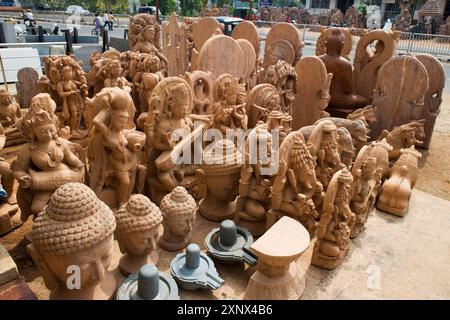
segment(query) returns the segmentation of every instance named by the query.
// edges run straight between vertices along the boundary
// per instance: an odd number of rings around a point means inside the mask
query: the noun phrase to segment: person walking
[[[109,30],[112,31],[113,31],[113,23],[115,22],[115,18],[112,11],[110,11],[109,14]]]
[[[109,15],[107,11],[106,10],[103,16],[104,26],[105,30],[108,25],[108,31],[110,28]]]

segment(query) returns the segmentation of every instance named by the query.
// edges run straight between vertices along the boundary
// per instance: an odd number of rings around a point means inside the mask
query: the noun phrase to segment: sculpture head
[[[160,70],[160,61],[159,57],[154,54],[153,52],[149,54],[149,55],[144,61],[144,71],[147,72],[154,73]]]
[[[190,93],[188,87],[183,83],[181,83],[171,88],[170,94],[168,100],[168,110],[172,117],[178,119],[182,119],[188,116],[190,108],[190,102],[189,95]]]
[[[245,84],[239,84],[237,89],[236,96],[236,103],[240,105],[245,103],[246,101],[247,95],[246,88]]]
[[[281,125],[283,117],[283,113],[277,109],[275,110],[270,111],[267,122],[268,130],[271,131],[271,130],[278,129]]]
[[[365,159],[365,160],[361,167],[362,175],[362,179],[366,181],[368,181],[374,179],[377,172],[378,167],[377,166],[377,159],[374,157],[370,157],[370,156]]]
[[[147,28],[146,26],[142,32],[142,36],[145,42],[146,41],[153,42],[155,37],[155,27],[152,25],[148,25]]]
[[[113,109],[111,112],[111,129],[114,131],[120,131],[124,130],[127,126],[130,117],[126,109]]]
[[[294,140],[289,148],[287,155],[287,160],[288,167],[293,169],[296,178],[307,190],[311,190],[312,188],[316,187],[318,183],[315,172],[316,163],[305,144],[303,137],[297,136],[294,139]]]
[[[192,230],[196,214],[196,204],[194,198],[190,195],[188,193],[184,187],[178,186],[172,192],[165,196],[161,202],[160,206],[163,217],[163,222],[164,228],[169,230],[173,234],[182,238],[186,238]]]
[[[120,77],[123,71],[121,64],[119,60],[113,60],[106,66],[108,66],[110,75],[113,77]]]
[[[159,239],[159,227],[163,219],[161,212],[158,207],[145,196],[141,194],[133,194],[130,198],[116,213],[116,218],[117,228],[116,233],[120,249],[122,253],[129,253],[135,255],[145,255],[150,253],[157,248],[157,244]]]
[[[328,56],[329,55],[336,55],[340,56],[345,43],[345,38],[344,34],[341,29],[337,28],[332,31],[330,35],[327,39],[325,44]]]
[[[62,69],[61,73],[61,77],[63,81],[65,81],[72,80],[73,76],[72,68],[68,65],[65,65]]]
[[[336,205],[340,206],[347,205],[348,205],[350,200],[351,196],[353,177],[350,171],[349,171],[345,168],[341,170],[336,174],[339,174],[338,179],[339,186],[337,190],[335,201]]]
[[[231,81],[225,84],[225,100],[228,105],[234,105],[238,102],[237,101],[239,86],[237,81]]]
[[[97,285],[103,278],[112,258],[113,240],[113,233],[116,225],[113,213],[104,203],[100,201],[89,187],[80,183],[67,183],[56,190],[45,209],[38,216],[34,222],[32,233],[32,244],[27,248],[42,274],[47,287],[53,291],[58,285],[66,287],[69,276],[73,274],[73,270],[79,268],[81,289]]]
[[[2,89],[0,91],[0,105],[7,106],[11,104],[12,102],[11,96],[10,95],[6,90]]]
[[[240,173],[243,163],[241,154],[234,144],[231,140],[224,139],[222,140],[218,140],[203,152],[203,162],[200,169],[203,171],[208,194],[212,195],[219,200],[226,202],[233,202],[238,194]]]

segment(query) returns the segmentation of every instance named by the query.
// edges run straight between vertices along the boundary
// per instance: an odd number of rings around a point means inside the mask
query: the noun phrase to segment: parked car
[[[234,17],[222,16],[218,17],[214,17],[218,22],[224,25],[224,28],[223,33],[226,35],[231,35],[231,33],[235,26],[239,24],[239,23],[243,21],[243,19]]]
[[[65,12],[68,14],[81,14],[79,15],[85,14],[89,14],[89,11],[84,9],[83,7],[76,5],[72,5],[68,6]]]
[[[156,7],[154,6],[144,6],[139,8],[138,13],[147,13],[153,15],[157,14],[156,13]],[[162,15],[160,10],[158,10],[159,17],[160,16]]]
[[[34,6],[35,10],[50,11],[53,9],[47,4],[45,3],[36,3]]]

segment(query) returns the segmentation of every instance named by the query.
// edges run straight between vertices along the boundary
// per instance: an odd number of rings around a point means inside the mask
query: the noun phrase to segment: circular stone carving
[[[274,41],[281,40],[286,40],[291,44],[294,49],[295,56],[295,60],[300,59],[301,55],[301,49],[303,46],[300,35],[296,27],[289,23],[283,22],[277,24],[271,28],[267,35],[265,44],[266,46],[266,53],[269,48]]]
[[[266,49],[266,53],[264,59],[264,65],[267,66],[276,64],[278,60],[283,60],[291,64],[295,63],[295,50],[291,44],[286,40],[280,39],[272,42],[268,48]]]
[[[237,42],[231,37],[223,35],[217,35],[208,39],[199,52],[196,65],[198,70],[206,71],[210,71],[215,78],[223,74],[230,74],[240,80],[244,75],[244,69],[241,67],[244,59],[243,51]]]
[[[204,17],[197,21],[192,24],[193,36],[193,41],[195,49],[199,51],[209,38],[217,32],[218,33],[223,34],[222,29],[223,31],[223,25],[218,22],[215,18],[211,17]]]
[[[248,21],[243,21],[237,25],[233,30],[231,34],[231,37],[235,39],[235,40],[242,39],[248,40],[252,45],[257,55],[259,52],[260,44],[260,40],[258,32],[256,27],[252,22]]]
[[[237,42],[241,48],[243,52],[244,58],[243,63],[244,61],[244,67],[243,65],[244,73],[244,77],[250,77],[250,76],[255,68],[256,64],[256,54],[254,49],[252,45],[248,40],[244,39],[236,39]]]

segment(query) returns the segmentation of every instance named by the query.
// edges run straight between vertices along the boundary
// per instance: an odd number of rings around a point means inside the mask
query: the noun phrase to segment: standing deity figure
[[[367,220],[369,213],[374,209],[378,186],[381,182],[382,169],[377,166],[377,158],[370,156],[372,145],[367,145],[362,148],[358,154],[352,168],[353,182],[353,195],[350,203],[350,207],[355,216],[354,224],[350,225],[351,231],[350,238],[355,238],[361,233]]]
[[[297,75],[294,67],[290,64],[283,60],[278,60],[276,64],[269,66],[265,72],[264,83],[268,83],[276,87],[278,93],[280,97],[281,109],[284,113],[292,114],[291,109],[292,104],[295,98],[296,91],[297,85]]]
[[[58,136],[58,119],[54,112],[56,108],[55,102],[51,98],[49,94],[41,93],[32,98],[30,108],[18,125],[28,142],[19,149],[17,158],[11,166],[15,178],[19,183],[19,187],[17,197],[22,216],[22,221],[26,221],[30,215],[36,216],[41,212],[56,189],[67,182],[84,182],[85,167],[84,162],[84,153],[79,145],[70,142]]]
[[[27,245],[27,250],[41,273],[46,287],[50,290],[50,300],[108,300],[112,298],[116,287],[116,282],[113,275],[108,269],[111,263],[113,254],[114,232],[116,225],[114,214],[95,194],[89,187],[81,183],[67,183],[57,189],[53,194],[48,204],[39,215],[34,222],[31,234],[31,244]],[[79,276],[76,280],[73,275]]]
[[[310,147],[312,156],[315,158],[317,163],[316,168],[316,176],[323,186],[324,190],[326,190],[330,182],[333,175],[339,170],[341,162],[341,154],[342,148],[339,143],[340,139],[338,129],[332,121],[328,120],[323,120],[314,127],[308,139],[307,143]]]
[[[345,114],[359,108],[364,107],[370,103],[367,98],[357,94],[354,92],[353,81],[353,68],[351,63],[341,55],[345,42],[345,37],[341,29],[337,28],[332,31],[325,44],[327,53],[318,57],[324,62],[324,63],[328,73],[334,74],[331,80],[330,92],[331,98],[328,107],[326,111],[330,111],[343,109]]]
[[[282,216],[286,215],[299,221],[308,231],[311,237],[314,236],[316,228],[316,221],[319,217],[317,209],[322,203],[324,197],[322,184],[318,180],[315,173],[316,161],[310,153],[303,136],[298,130],[288,135],[280,146],[280,162],[278,171],[273,181],[271,197],[271,219],[268,224],[271,225]]]
[[[155,16],[143,13],[144,14],[138,14],[130,18],[129,25],[129,43],[131,51],[145,53],[154,53],[162,60],[164,60],[167,66],[168,61],[166,57],[161,54],[162,50],[160,43],[160,39],[161,27]]]
[[[114,86],[113,88],[105,88],[91,100],[88,101],[90,122],[91,136],[88,149],[88,155],[90,162],[90,185],[100,199],[104,201],[113,208],[121,207],[128,200],[134,189],[137,180],[145,174],[145,166],[143,166],[143,154],[146,138],[144,133],[134,130],[130,125],[135,110],[131,96],[126,91]]]
[[[155,86],[165,77],[164,70],[162,69],[160,59],[154,53],[150,53],[143,62],[143,73],[141,77],[141,81],[133,83],[134,89],[138,91],[139,97],[139,105],[140,113],[147,112],[149,99]]]
[[[58,95],[62,98],[63,104],[62,117],[65,123],[69,122],[68,123],[71,130],[74,131],[78,129],[84,107],[82,97],[76,83],[72,80],[74,75],[70,66],[64,66],[61,71],[61,81],[57,85],[57,89]]]
[[[241,129],[246,130],[247,126],[248,118],[245,107],[246,94],[244,85],[240,84],[237,79],[228,74],[223,74],[217,78],[214,88],[214,94],[216,102],[213,105],[213,113],[214,117],[213,124],[214,128],[219,129],[224,135],[228,129]]]
[[[325,195],[321,217],[317,229],[317,239],[313,251],[312,264],[325,269],[335,269],[343,260],[348,251],[350,244],[350,236],[351,230],[350,226],[354,223],[355,216],[350,208],[350,204],[353,178],[351,173],[345,168],[336,172],[331,180]]]

